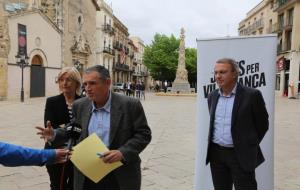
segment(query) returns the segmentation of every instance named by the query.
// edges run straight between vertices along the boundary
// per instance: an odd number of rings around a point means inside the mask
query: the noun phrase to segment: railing
[[[110,34],[110,35],[114,35],[114,28],[109,24],[104,24],[103,27],[103,31]]]
[[[290,1],[291,0],[277,0],[275,4],[274,5],[274,10],[275,10],[281,7]]]
[[[108,47],[104,47],[103,49],[103,53],[106,53],[111,55],[115,55],[115,52],[112,48]]]
[[[140,72],[134,71],[133,75],[136,76],[144,76],[144,77],[148,76],[148,73],[143,71],[138,71]]]
[[[260,18],[260,19],[254,22],[254,23],[243,30],[242,29],[241,34],[248,35],[249,35],[258,29],[263,27],[264,25],[263,18]]]
[[[128,65],[117,62],[117,63],[114,64],[113,67],[114,70],[129,71],[130,71],[129,66]]]

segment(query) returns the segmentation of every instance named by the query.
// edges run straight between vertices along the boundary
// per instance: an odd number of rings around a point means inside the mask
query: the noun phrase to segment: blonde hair
[[[80,95],[81,91],[81,85],[82,81],[81,76],[78,70],[74,67],[64,67],[60,72],[57,77],[56,83],[57,82],[58,84],[58,82],[63,75],[67,73],[69,74],[71,79],[75,81],[77,83],[76,90],[76,94],[79,95]]]

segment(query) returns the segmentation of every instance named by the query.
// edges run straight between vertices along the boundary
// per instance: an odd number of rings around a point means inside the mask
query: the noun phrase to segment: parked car
[[[112,89],[114,92],[118,92],[122,91],[123,93],[124,89],[124,84],[122,83],[114,83],[112,87]]]

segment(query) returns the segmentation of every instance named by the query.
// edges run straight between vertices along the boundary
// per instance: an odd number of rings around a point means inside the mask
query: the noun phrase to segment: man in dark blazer
[[[102,140],[106,144],[110,150],[104,154],[103,161],[107,163],[122,161],[123,165],[110,173],[98,183],[94,183],[83,175],[80,171],[75,168],[74,173],[74,190],[140,190],[141,184],[141,170],[140,166],[141,160],[138,154],[151,142],[151,131],[148,125],[143,108],[139,100],[111,92],[110,89],[111,81],[108,70],[102,66],[98,65],[86,69],[83,75],[83,82],[87,97],[75,101],[73,105],[73,111],[75,122],[82,126],[82,131],[79,142],[91,134],[95,132]],[[65,130],[61,129],[55,130],[55,138],[51,143],[57,143],[65,137]],[[48,139],[52,139],[54,135],[49,126],[40,133]]]
[[[259,90],[254,89],[243,86],[237,83],[239,72],[239,68],[233,59],[223,58],[216,62],[214,70],[214,75],[219,88],[211,93],[208,97],[208,105],[210,116],[210,123],[206,164],[210,163],[213,182],[215,190],[232,190],[233,183],[236,190],[257,190],[257,185],[255,175],[255,168],[265,160],[259,145],[268,129],[268,115],[262,94]]]

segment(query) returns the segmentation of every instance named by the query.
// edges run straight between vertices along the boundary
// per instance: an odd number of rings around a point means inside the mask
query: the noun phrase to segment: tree
[[[176,72],[178,63],[178,53],[179,49],[180,39],[177,39],[172,35],[169,37],[165,35],[156,33],[154,37],[152,44],[145,47],[144,56],[144,62],[147,67],[150,71],[152,77],[156,80],[165,81],[165,80],[170,81],[174,81],[176,76]],[[186,67],[189,73],[189,82],[196,82],[196,72],[197,74],[196,65],[196,49],[190,48],[186,48]]]
[[[150,71],[152,76],[155,80],[159,80],[164,81],[164,80],[171,81],[175,79],[178,55],[179,40],[177,39],[172,35],[169,37],[165,36],[167,35],[155,34],[154,39],[151,44],[152,45],[146,46],[144,53],[144,62],[147,67]]]
[[[197,50],[194,48],[186,48],[185,52],[186,58],[186,68],[188,71],[188,79],[190,83],[193,87],[195,87],[194,84],[197,83]]]

